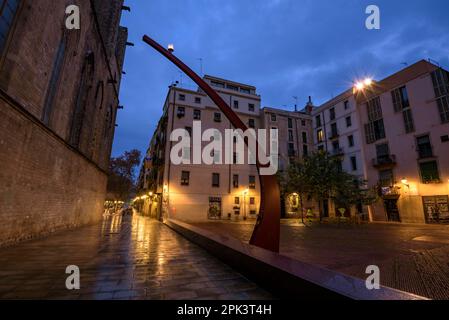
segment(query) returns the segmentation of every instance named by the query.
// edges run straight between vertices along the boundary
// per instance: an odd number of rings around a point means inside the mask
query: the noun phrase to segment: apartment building
[[[140,187],[149,192],[144,195],[144,203],[156,200],[161,203],[159,217],[178,219],[189,221],[205,221],[209,219],[255,219],[259,211],[260,199],[260,187],[257,169],[255,165],[249,165],[247,160],[244,164],[237,164],[240,157],[247,157],[247,151],[243,155],[238,153],[234,139],[233,165],[225,164],[224,141],[226,129],[233,129],[231,123],[220,111],[207,95],[199,89],[195,91],[186,89],[173,85],[169,90],[163,110],[163,115],[153,138],[147,157],[147,164],[141,175],[144,181]],[[215,89],[240,117],[247,126],[254,129],[260,128],[260,96],[257,95],[255,87],[211,76],[205,76],[204,80]],[[192,147],[181,151],[184,160],[189,160],[191,164],[184,164],[174,165],[170,160],[170,152],[175,142],[170,142],[170,134],[177,129],[185,129],[192,138],[195,121],[200,122],[202,133],[209,129],[216,130],[210,141],[219,141],[223,147],[222,152],[212,151],[213,163],[212,165],[193,164]],[[210,142],[201,141],[202,151]]]
[[[313,109],[311,113],[311,117],[313,122],[313,138],[314,150],[321,150],[327,152],[331,155],[339,158],[342,170],[358,177],[361,179],[366,179],[365,172],[365,164],[363,152],[363,145],[362,136],[359,123],[357,105],[355,97],[353,93],[353,89],[349,89],[336,97]],[[331,201],[325,201],[322,206],[323,210],[322,217],[326,218],[340,216],[341,214]],[[346,212],[342,215],[349,217],[358,214],[368,213],[367,209],[360,205],[355,208],[346,208]]]
[[[363,90],[356,93],[357,105],[364,136],[363,143],[366,167],[365,172],[370,185],[379,187],[379,193],[382,199],[369,210],[373,221],[389,221],[419,223],[434,223],[449,222],[448,198],[449,190],[449,89],[448,72],[429,62],[422,60]]]
[[[310,100],[303,111],[290,111],[267,107],[260,109],[260,99],[254,87],[209,76],[204,77],[234,109],[250,128],[278,129],[279,171],[285,173],[291,162],[318,150],[323,150],[340,159],[342,170],[368,181],[368,186],[378,189],[380,200],[372,206],[357,205],[342,214],[330,200],[322,204],[322,218],[360,215],[368,220],[423,223],[443,223],[449,221],[448,199],[449,189],[449,79],[448,72],[426,61],[420,61],[379,82],[371,81],[348,90],[315,108]],[[260,200],[257,171],[254,165],[220,165],[217,158],[217,165],[172,165],[168,159],[172,144],[168,139],[170,132],[177,128],[191,129],[194,120],[202,120],[203,129],[214,128],[221,133],[231,125],[201,90],[192,91],[172,86],[168,94],[163,116],[153,138],[148,154],[149,164],[142,173],[143,181],[151,181],[152,187],[147,183],[143,190],[151,190],[159,210],[168,216],[197,221],[209,219],[235,217],[250,219],[257,215]],[[301,216],[298,194],[293,193],[282,197],[283,217],[296,218]],[[303,210],[318,214],[319,207],[311,198],[303,200]]]
[[[274,108],[266,107],[261,110],[261,123],[263,128],[268,129],[274,129],[278,130],[278,139],[279,143],[278,148],[279,170],[280,174],[287,174],[286,172],[290,163],[310,154],[314,151],[312,123],[311,111],[314,108],[310,97],[309,101],[303,111],[291,111]],[[298,192],[285,195],[282,199],[282,217],[287,218],[299,218],[302,214],[301,209],[305,212],[308,210],[316,211],[318,207],[310,198],[303,199],[303,207],[301,208]]]

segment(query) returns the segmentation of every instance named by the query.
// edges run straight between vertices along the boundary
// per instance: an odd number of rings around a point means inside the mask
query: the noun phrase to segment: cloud
[[[200,65],[198,58],[202,58],[205,73],[255,85],[262,96],[263,105],[293,108],[293,96],[298,96],[304,104],[310,94],[316,103],[322,103],[350,87],[354,79],[368,75],[381,79],[403,67],[402,62],[412,63],[424,58],[432,58],[448,68],[449,64],[449,20],[447,16],[449,5],[448,0],[411,0],[407,1],[377,0],[376,4],[381,8],[381,31],[368,31],[365,27],[365,8],[372,2],[367,0],[328,1],[322,0],[230,0],[226,1],[192,0],[153,1],[127,0],[127,4],[133,8],[131,14],[124,12],[122,24],[129,27],[131,41],[136,43],[136,47],[128,48],[125,65],[127,73],[122,82],[121,101],[126,109],[119,114],[114,150],[114,155],[135,147],[145,151],[161,113],[168,86],[172,81],[180,80],[179,71],[152,49],[141,43],[142,34],[147,33],[162,44],[175,43],[176,54],[199,73]],[[183,82],[192,84],[183,76]]]

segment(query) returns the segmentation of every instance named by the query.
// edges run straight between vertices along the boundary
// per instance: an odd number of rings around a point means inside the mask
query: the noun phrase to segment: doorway
[[[393,222],[401,222],[400,217],[399,210],[397,204],[398,199],[384,199],[384,203],[387,214],[388,221]]]
[[[216,220],[221,219],[222,213],[222,199],[219,197],[210,197],[209,200],[208,219]]]

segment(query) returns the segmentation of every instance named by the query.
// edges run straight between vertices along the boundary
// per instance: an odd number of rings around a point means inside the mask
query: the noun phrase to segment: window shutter
[[[400,92],[397,88],[397,90],[392,91],[392,96],[394,108],[394,112],[400,112],[402,109],[400,94]]]
[[[367,144],[370,144],[374,142],[375,140],[374,128],[373,123],[369,123],[365,125],[365,132],[366,140]]]

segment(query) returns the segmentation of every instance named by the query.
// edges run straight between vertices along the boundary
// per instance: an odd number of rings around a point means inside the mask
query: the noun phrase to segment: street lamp
[[[401,183],[409,188],[410,186],[407,179],[405,177],[401,179]]]
[[[175,52],[174,51],[174,44],[169,44],[168,47],[168,51],[171,53]]]
[[[359,92],[364,90],[372,86],[373,82],[374,81],[370,78],[365,78],[364,80],[355,82],[354,86],[354,90],[355,92]]]

